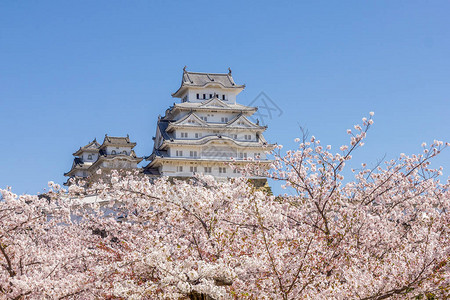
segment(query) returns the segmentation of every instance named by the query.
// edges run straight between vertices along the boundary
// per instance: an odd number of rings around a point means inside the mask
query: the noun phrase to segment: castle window
[[[116,155],[116,151],[114,150],[112,150],[111,154],[114,155]]]
[[[246,140],[251,140],[251,135],[245,135],[244,138]]]
[[[183,151],[181,150],[176,150],[176,156],[181,156],[179,157],[183,156]]]
[[[254,153],[254,157],[255,159],[259,159],[261,155],[260,153]]]
[[[203,99],[206,99],[206,94],[203,94]]]
[[[190,151],[190,157],[197,157],[197,151]]]
[[[190,172],[193,172],[191,173],[197,172],[197,167],[195,166],[191,166],[190,168]]]
[[[198,92],[196,95],[197,100],[198,99],[200,99],[200,94]]]
[[[228,117],[222,117],[221,120],[223,123],[227,123],[228,121]]]
[[[204,167],[204,173],[211,173],[212,172],[212,168],[210,167]]]
[[[239,154],[240,158],[245,159],[247,158],[247,153],[242,153],[242,152]]]
[[[210,100],[213,96],[212,94],[209,94],[209,95]]]
[[[233,173],[238,174],[240,173],[240,170],[239,170],[235,168],[233,171]]]
[[[178,166],[177,168],[177,172],[183,172],[183,166]]]
[[[88,156],[88,160],[92,160],[92,155],[90,153]]]
[[[195,138],[201,138],[202,136],[202,134],[200,133],[195,133]]]
[[[127,155],[127,151],[123,151],[123,154],[126,155]]]
[[[237,134],[233,134],[233,139],[238,139],[238,135]]]
[[[181,136],[183,138],[187,138],[188,137],[188,133],[183,133],[182,131]]]
[[[225,97],[225,95],[222,95],[222,100],[226,100]]]
[[[224,174],[222,173],[226,173],[226,168],[224,167],[219,167],[219,173]]]

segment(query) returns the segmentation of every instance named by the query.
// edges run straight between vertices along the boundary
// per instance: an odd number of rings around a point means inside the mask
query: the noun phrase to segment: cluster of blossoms
[[[115,171],[90,185],[74,184],[66,192],[52,182],[50,192],[43,197],[14,195],[10,190],[1,190],[3,199],[0,203],[0,296],[13,299],[34,298],[179,299],[346,299],[398,299],[426,295],[449,296],[450,272],[449,183],[440,183],[441,169],[431,169],[429,161],[448,145],[436,140],[419,155],[406,156],[369,168],[364,163],[360,170],[353,170],[354,179],[345,181],[342,173],[353,152],[361,145],[372,122],[372,115],[349,131],[350,143],[341,147],[339,153],[331,153],[331,146],[323,147],[315,137],[298,139],[299,149],[282,154],[278,147],[271,169],[263,175],[280,181],[296,193],[276,197],[254,187],[245,177],[219,182],[210,176],[199,176],[189,181],[169,181],[163,177],[152,182],[136,173],[119,174]],[[243,174],[264,172],[257,165],[252,169],[244,170]]]

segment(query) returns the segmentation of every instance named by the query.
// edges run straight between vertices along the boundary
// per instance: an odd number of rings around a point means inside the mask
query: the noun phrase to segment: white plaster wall
[[[160,168],[161,175],[172,176],[192,176],[193,174],[190,170],[190,166],[197,166],[197,173],[204,173],[205,167],[211,167],[211,173],[205,173],[216,177],[237,177],[242,174],[233,171],[232,167],[227,164],[231,162],[229,154],[242,164],[246,164],[250,161],[241,158],[241,153],[246,153],[247,159],[255,159],[255,154],[259,154],[261,160],[267,160],[265,147],[255,148],[244,148],[233,145],[217,143],[209,143],[211,144],[197,146],[189,145],[173,146],[168,149],[168,155],[171,157],[176,157],[176,150],[182,150],[184,155],[178,156],[180,160],[164,163]],[[243,126],[238,129],[224,130],[219,128],[215,129],[203,128],[190,128],[178,129],[173,132],[176,139],[191,140],[197,140],[209,135],[218,135],[227,136],[233,138],[237,134],[237,140],[242,141],[257,141],[255,130],[246,130]],[[223,89],[219,87],[209,87],[207,88],[191,88],[180,98],[182,99],[187,96],[186,101],[195,102],[203,102],[209,100],[211,95],[218,94],[222,101],[222,94],[226,95],[225,103],[236,104],[236,97],[240,90],[234,89]],[[226,123],[226,121],[222,122],[222,117],[227,117],[229,121],[236,117],[237,113],[218,112],[201,112],[197,111],[196,115],[200,117],[207,117],[207,123]],[[190,158],[190,151],[197,151],[197,158],[218,159],[214,162],[197,161],[193,162],[186,161]],[[174,120],[180,120],[191,112],[183,112],[176,116]],[[219,173],[219,167],[226,167],[226,173]],[[243,139],[245,135],[251,135],[251,139],[247,140]],[[188,137],[181,137],[181,132],[188,133]],[[196,138],[194,133],[201,133],[201,137]],[[179,166],[183,166],[183,171],[179,171]],[[200,99],[197,99],[197,93],[200,94]],[[206,94],[206,100],[203,99],[203,94]],[[220,156],[221,151],[224,153],[223,157]],[[212,150],[207,148],[212,146]],[[228,149],[220,149],[228,147]]]
[[[190,172],[190,167],[197,167],[197,173],[205,174],[210,175],[217,177],[238,177],[242,175],[238,171],[234,172],[232,167],[228,164],[223,162],[212,163],[206,162],[200,163],[202,162],[196,162],[192,163],[186,162],[176,162],[164,164],[160,171],[162,175],[169,176],[182,176],[184,177],[193,176],[195,172]],[[225,168],[225,173],[220,173],[218,168]],[[211,172],[205,172],[205,167],[211,168]],[[180,166],[184,167],[182,171],[176,168]]]
[[[130,150],[131,152],[132,148],[131,146],[127,147],[112,147],[108,146],[107,148],[106,146],[106,151],[107,155],[112,155],[112,153],[113,149],[116,153],[116,155],[119,154],[123,153],[123,151],[126,151],[128,156],[129,154],[130,156]]]
[[[169,148],[168,151],[169,157],[191,158],[190,153],[192,150],[197,152],[196,158],[203,158],[223,160],[230,160],[231,157],[237,159],[241,159],[245,158],[244,152],[247,159],[256,159],[255,154],[259,154],[259,159],[263,160],[267,159],[266,149],[262,147],[258,149],[252,148],[241,148],[227,144],[214,144],[210,144],[197,146],[187,145],[174,146]],[[177,149],[179,151],[183,151],[183,156],[177,156],[176,153]]]
[[[215,92],[218,95],[219,99],[225,102],[225,103],[229,103],[233,104],[236,103],[236,91],[231,90],[226,90],[219,87],[215,88],[216,87],[208,87],[210,88],[198,89],[189,89],[186,94],[181,97],[181,100],[187,93],[187,101],[194,102],[200,102],[211,99],[210,95],[214,95]],[[200,98],[201,99],[197,99],[197,93],[199,94]],[[225,100],[222,99],[222,95],[225,95]],[[203,98],[203,94],[205,94],[206,98],[204,100]]]
[[[229,129],[225,130],[221,129],[193,128],[184,128],[182,129],[178,129],[174,131],[175,138],[183,140],[196,140],[206,136],[217,135],[226,136],[239,141],[249,141],[254,142],[258,141],[256,137],[256,133],[249,130],[241,129],[237,130]],[[195,133],[201,133],[201,137],[197,138],[195,137]],[[247,140],[245,139],[245,135],[250,135],[251,139]],[[182,137],[182,133],[188,133],[188,137]]]
[[[98,153],[94,153],[84,152],[80,157],[83,161],[84,162],[95,162],[98,158]],[[92,157],[92,159],[88,159],[89,157],[90,154]]]
[[[195,114],[199,117],[207,117],[207,122],[210,123],[225,123],[227,122],[222,122],[221,118],[223,117],[227,117],[229,121],[230,121],[235,118],[238,114],[237,113],[225,112],[218,112],[220,111],[215,112],[211,112],[195,111]],[[179,120],[183,118],[188,114],[191,112],[187,111],[183,111],[174,117],[174,120]]]

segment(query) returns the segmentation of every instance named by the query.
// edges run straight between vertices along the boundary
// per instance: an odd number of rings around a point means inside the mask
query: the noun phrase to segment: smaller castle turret
[[[100,169],[104,170],[123,169],[138,169],[138,163],[142,162],[142,158],[137,156],[133,149],[136,145],[136,143],[131,142],[128,135],[125,137],[114,137],[106,135],[105,136],[102,144],[99,144],[96,139],[84,146],[74,153],[73,152],[74,159],[71,170],[63,175],[72,178],[88,178],[94,174]],[[70,184],[68,180],[65,184],[66,185]]]

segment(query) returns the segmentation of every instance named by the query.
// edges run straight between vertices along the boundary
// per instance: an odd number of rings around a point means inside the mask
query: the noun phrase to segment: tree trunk
[[[191,300],[216,300],[208,295],[197,293],[196,291],[192,291],[189,295],[188,293],[188,298]]]

